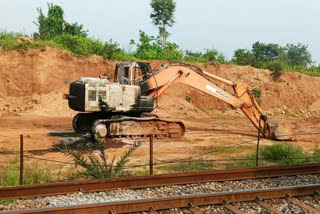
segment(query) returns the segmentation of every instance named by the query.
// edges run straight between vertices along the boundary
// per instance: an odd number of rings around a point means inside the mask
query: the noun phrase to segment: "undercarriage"
[[[159,119],[156,115],[150,114],[142,114],[138,116],[115,115],[99,113],[79,113],[74,117],[73,122],[73,126],[74,130],[78,133],[91,133],[95,140],[102,138],[138,138],[145,137],[151,135],[155,136],[157,138],[179,138],[183,136],[185,132],[185,127],[183,123],[178,121],[170,121]]]

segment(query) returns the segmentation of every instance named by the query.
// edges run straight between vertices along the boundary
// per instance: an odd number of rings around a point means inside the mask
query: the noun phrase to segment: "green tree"
[[[217,50],[213,48],[214,49],[207,49],[205,53],[204,53],[202,57],[207,61],[219,61],[221,63],[225,63],[226,61],[225,57],[222,53]]]
[[[233,60],[232,61],[238,65],[250,65],[254,67],[261,67],[261,63],[259,62],[251,51],[246,49],[236,49],[234,52],[233,56]]]
[[[159,35],[162,37],[162,41],[163,49],[167,48],[166,47],[166,40],[169,35],[168,30],[167,32],[167,27],[172,27],[175,22],[174,19],[174,15],[176,4],[173,0],[151,0],[150,4],[152,8],[152,13],[151,11],[150,18],[152,19],[152,23],[156,26],[158,26],[159,31]]]
[[[264,62],[268,62],[276,60],[277,58],[281,56],[283,52],[283,48],[277,44],[271,43],[267,44],[263,43],[261,43],[257,41],[252,46],[252,52],[255,57],[258,61]]]
[[[149,36],[144,32],[140,30],[140,34],[139,41],[136,45],[137,45],[137,48],[134,54],[134,57],[141,59],[150,60],[181,60],[183,56],[183,52],[179,50],[179,46],[177,44],[173,43],[167,42],[167,47],[164,51],[162,48],[158,38],[154,38],[153,36]],[[135,42],[131,40],[131,44],[135,44]]]
[[[62,8],[60,6],[51,4],[48,3],[48,12],[47,16],[45,16],[41,8],[37,8],[39,15],[37,18],[37,22],[34,22],[38,27],[40,38],[45,39],[50,39],[58,35],[62,35],[64,33],[85,37],[87,36],[87,31],[83,30],[83,25],[80,25],[76,22],[72,24],[70,24],[64,20],[64,12]]]
[[[135,57],[142,59],[150,60],[159,59],[159,56],[162,51],[163,51],[160,45],[155,42],[156,39],[154,37],[150,36],[148,36],[145,32],[140,30],[139,41],[140,42],[136,44],[137,46],[137,48],[134,54]]]
[[[117,42],[113,42],[111,38],[110,40],[104,43],[103,51],[102,56],[106,59],[113,59],[113,56],[116,54],[121,52],[121,48],[120,50],[119,45]]]
[[[288,65],[293,66],[306,66],[312,63],[311,55],[309,51],[308,50],[308,46],[300,43],[296,44],[287,44],[285,48],[286,58],[287,56],[287,61]]]

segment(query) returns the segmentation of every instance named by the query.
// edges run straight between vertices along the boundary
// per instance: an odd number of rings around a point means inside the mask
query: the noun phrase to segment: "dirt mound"
[[[320,110],[320,77],[313,77],[295,72],[289,72],[285,73],[277,80],[273,79],[269,70],[257,69],[250,66],[245,66],[227,65],[216,63],[211,63],[207,66],[199,63],[197,66],[206,71],[230,80],[236,83],[245,83],[249,89],[260,88],[262,91],[261,97],[256,99],[261,99],[262,108],[266,110],[272,110],[276,108],[288,107],[292,108],[307,109],[314,111]],[[189,98],[191,103],[198,108],[203,109],[213,108],[222,109],[230,106],[215,98],[207,96],[206,94],[190,87],[176,84],[169,89],[164,93],[167,95],[184,99]],[[230,92],[233,89],[227,87]]]
[[[104,60],[103,58],[96,56],[85,57],[81,56],[76,56],[68,52],[51,48],[41,49],[37,49],[10,51],[0,51],[0,111],[5,112],[27,112],[48,115],[71,115],[75,113],[68,108],[66,100],[62,100],[62,94],[63,82],[66,80],[76,80],[83,76],[96,77],[100,74],[107,73],[112,78],[116,61]],[[250,89],[259,88],[262,90],[261,100],[263,109],[269,109],[280,108],[284,106],[300,108],[310,108],[314,110],[320,110],[320,78],[312,77],[298,73],[285,73],[277,80],[273,80],[268,70],[255,69],[249,66],[245,66],[225,65],[217,63],[210,63],[207,65],[201,64],[197,64],[202,69],[235,82],[242,82],[248,85]],[[159,100],[159,111],[165,115],[171,112],[181,113],[181,108],[192,110],[196,107],[204,110],[209,109],[222,109],[230,106],[193,88],[180,84],[176,84],[169,88]],[[151,66],[155,69],[168,62],[152,61]]]
[[[82,76],[97,76],[100,74],[113,70],[116,62],[103,60],[101,57],[94,56],[86,57],[75,56],[68,52],[50,48],[46,48],[45,50],[31,49],[27,51],[23,50],[15,51],[0,51],[0,95],[5,96],[13,96],[17,97],[22,96],[30,96],[36,94],[46,94],[56,90],[61,89],[65,80],[75,80]]]

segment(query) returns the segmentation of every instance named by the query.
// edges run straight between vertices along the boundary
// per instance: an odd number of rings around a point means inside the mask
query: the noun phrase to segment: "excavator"
[[[276,122],[270,123],[255,99],[252,93],[245,84],[241,83],[236,84],[231,81],[212,74],[201,69],[197,66],[180,62],[172,62],[166,65],[162,65],[159,69],[152,70],[150,64],[145,62],[120,62],[116,64],[113,83],[105,76],[99,76],[99,78],[81,77],[80,80],[72,82],[69,87],[69,93],[64,96],[67,100],[70,108],[76,111],[81,111],[73,119],[72,125],[75,131],[79,133],[90,133],[95,139],[112,138],[133,138],[153,135],[158,138],[179,138],[183,136],[185,132],[185,125],[181,122],[164,120],[151,113],[157,105],[158,97],[174,83],[181,83],[192,87],[229,104],[234,107],[239,108],[247,117],[258,131],[262,137],[275,140],[292,140],[292,133],[285,122]]]

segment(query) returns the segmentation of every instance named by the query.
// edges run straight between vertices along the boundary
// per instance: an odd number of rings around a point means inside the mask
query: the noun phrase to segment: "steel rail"
[[[273,167],[249,168],[243,169],[221,170],[208,171],[188,173],[183,173],[165,174],[149,176],[144,176],[121,178],[116,178],[97,180],[88,180],[73,182],[68,182],[52,183],[32,185],[26,185],[11,187],[6,187],[0,188],[0,199],[8,199],[55,195],[67,194],[79,192],[91,192],[111,190],[118,189],[118,188],[125,189],[139,188],[185,184],[209,182],[219,181],[238,180],[276,177],[304,174],[320,174],[320,164],[296,164],[298,165],[293,165]]]
[[[3,212],[6,213],[28,214],[32,213],[35,214],[39,213],[50,214],[58,214],[62,213],[67,214],[83,214],[88,213],[92,214],[105,213],[119,213],[140,212],[154,210],[160,210],[193,206],[201,206],[217,204],[221,204],[239,202],[261,200],[277,198],[292,197],[309,195],[313,195],[318,191],[320,191],[320,184],[314,184],[308,185],[282,187],[264,189],[246,190],[226,192],[220,192],[182,196],[175,196],[155,198],[123,201],[98,203],[96,204],[90,204],[71,206],[51,208],[42,208],[26,210]]]

